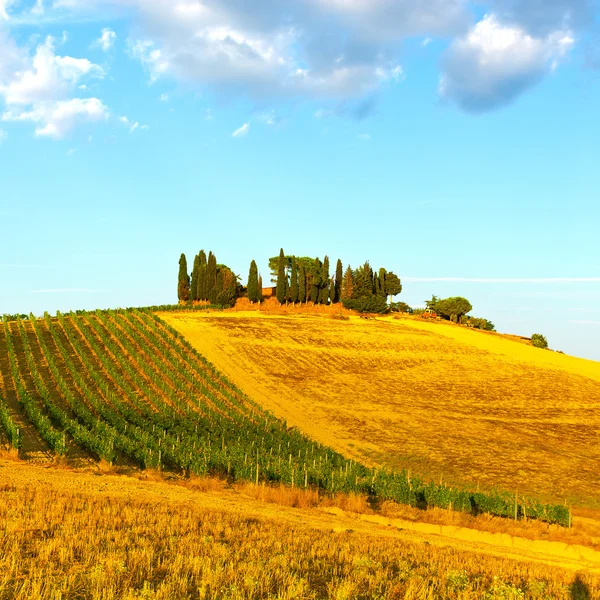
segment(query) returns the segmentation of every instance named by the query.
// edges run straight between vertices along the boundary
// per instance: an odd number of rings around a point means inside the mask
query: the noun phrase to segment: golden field
[[[139,473],[137,477],[97,472],[78,472],[0,459],[0,599],[157,599],[204,598],[229,600],[254,599],[362,599],[451,600],[540,599],[589,600],[600,595],[600,553],[596,553],[594,564],[583,564],[564,552],[566,545],[553,543],[565,556],[521,551],[516,545],[453,539],[431,532],[409,531],[390,518],[348,513],[337,508],[311,507],[310,492],[246,485],[232,487],[218,480],[164,481],[159,474]],[[348,507],[369,511],[358,499],[348,499]],[[296,508],[272,503],[287,498]]]
[[[168,313],[161,315],[249,396],[313,438],[370,464],[409,469],[428,478],[488,489],[495,487],[597,510],[600,505],[600,364],[532,347],[500,335],[477,331],[447,323],[427,322],[415,318],[335,319],[333,314],[266,314],[260,311]]]

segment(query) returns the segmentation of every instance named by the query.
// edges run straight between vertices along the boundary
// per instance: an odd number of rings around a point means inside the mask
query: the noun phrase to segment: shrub
[[[548,343],[546,337],[543,335],[538,333],[534,333],[531,337],[531,345],[538,348],[548,348]]]

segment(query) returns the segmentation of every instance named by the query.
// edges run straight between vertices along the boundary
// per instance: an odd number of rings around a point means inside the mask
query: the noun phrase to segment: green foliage
[[[402,291],[402,285],[400,279],[397,275],[392,272],[387,272],[385,280],[385,292],[387,296],[394,296],[400,294]]]
[[[322,282],[321,278],[322,276],[322,269],[323,265],[318,257],[314,259],[312,268],[310,272],[310,279],[311,283],[310,288],[310,300],[315,304],[319,302],[321,290]]]
[[[461,322],[468,327],[489,331],[495,331],[495,325],[490,321],[484,318],[469,317],[463,316]]]
[[[186,302],[190,299],[190,280],[188,272],[187,262],[185,254],[182,253],[180,257],[179,264],[178,287],[178,300]]]
[[[353,271],[349,265],[344,274],[340,298],[342,301],[351,299],[354,295],[354,275]]]
[[[534,333],[531,337],[531,345],[538,348],[542,348],[544,349],[548,348],[548,343],[546,337],[543,335],[538,333]]]
[[[248,298],[251,302],[255,302],[260,301],[261,290],[259,290],[258,279],[258,271],[256,262],[252,259],[249,270],[247,290]]]
[[[205,251],[201,250],[198,256],[199,258],[198,283],[197,295],[196,296],[197,300],[204,300],[207,298],[206,291],[207,264],[207,259]]]
[[[190,298],[193,302],[198,299],[198,286],[199,264],[199,256],[197,255],[194,259],[191,281]]]
[[[292,258],[290,289],[289,297],[291,302],[295,303],[299,301],[299,295],[298,272],[298,266],[297,261],[295,257]]]
[[[286,258],[283,249],[280,249],[277,274],[276,293],[276,297],[280,304],[286,303],[287,298],[287,294],[288,286],[286,268]]]
[[[412,314],[413,310],[407,303],[403,302],[394,302],[390,304],[390,312],[399,312]]]
[[[433,296],[431,300],[426,302],[427,308],[436,312],[440,316],[446,319],[450,319],[454,314],[454,321],[456,322],[461,320],[463,316],[472,310],[472,306],[468,300],[462,297],[452,297],[444,299],[440,299],[435,296]]]
[[[205,299],[212,303],[216,304],[218,291],[216,288],[217,286],[217,264],[216,257],[210,250],[207,261],[206,279],[205,284]]]
[[[342,302],[344,307],[350,309],[363,313],[379,313],[379,314],[387,312],[388,308],[386,300],[384,296],[374,294],[370,296],[364,296],[357,298],[344,299]]]
[[[340,302],[341,298],[342,287],[343,277],[343,268],[342,261],[338,258],[336,265],[335,283],[334,288],[334,293],[332,297],[332,302],[336,303]]]
[[[307,287],[306,282],[307,278],[304,264],[300,263],[299,265],[298,282],[298,298],[300,302],[306,302],[307,298]]]

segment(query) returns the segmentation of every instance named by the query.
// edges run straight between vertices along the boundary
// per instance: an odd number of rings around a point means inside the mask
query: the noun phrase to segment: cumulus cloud
[[[109,51],[113,46],[116,40],[117,36],[115,32],[109,28],[102,28],[100,37],[95,41],[94,45],[99,47],[105,52]]]
[[[77,123],[98,121],[108,118],[108,108],[97,98],[84,99],[74,98],[69,100],[38,104],[30,110],[8,110],[2,116],[2,121],[30,121],[36,124],[35,135],[59,139],[72,130]]]
[[[250,123],[246,122],[248,123],[245,123],[239,128],[233,132],[232,137],[237,138],[243,137],[247,135],[249,133],[250,127]]]
[[[84,77],[104,77],[104,70],[87,59],[67,56],[60,56],[55,53],[55,39],[49,35],[37,48],[33,57],[29,57],[24,50],[16,46],[13,40],[5,36],[0,38],[0,50],[8,48],[8,60],[0,60],[0,94],[4,99],[6,107],[2,117],[2,121],[30,121],[36,124],[36,135],[60,138],[70,131],[78,122],[89,121],[97,121],[107,117],[108,108],[97,98],[80,99],[71,97],[73,92]]]
[[[555,31],[544,37],[534,37],[518,26],[508,26],[501,24],[495,15],[487,15],[470,30],[467,35],[454,41],[443,58],[442,64],[443,72],[440,81],[439,89],[441,96],[454,102],[463,109],[473,112],[482,112],[510,103],[521,93],[535,84],[556,65],[573,48],[574,40],[570,31]]]

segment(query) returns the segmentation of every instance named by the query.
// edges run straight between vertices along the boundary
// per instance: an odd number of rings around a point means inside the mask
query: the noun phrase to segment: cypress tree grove
[[[285,270],[285,265],[286,261],[283,249],[280,249],[279,259],[278,264],[277,281],[276,286],[276,297],[280,304],[286,303],[287,295],[287,278]]]
[[[298,297],[300,302],[306,302],[306,278],[305,267],[301,262],[299,269],[298,280]]]
[[[199,263],[199,255],[195,255],[192,273],[191,284],[190,296],[192,301],[198,300],[198,285]]]
[[[248,299],[253,303],[259,301],[259,290],[258,271],[256,263],[254,260],[252,260],[250,266],[248,278],[248,287],[247,285]]]
[[[298,267],[297,262],[295,257],[293,257],[292,260],[291,274],[290,293],[290,302],[294,303],[298,302],[299,298],[298,275]]]
[[[334,302],[335,294],[335,278],[332,276],[329,283],[329,296],[331,304],[335,303]]]
[[[330,281],[329,272],[329,257],[325,255],[323,262],[321,272],[321,282],[319,298],[319,302],[323,304],[327,304],[329,300],[329,285]]]
[[[187,261],[186,257],[183,252],[180,257],[179,264],[178,287],[178,297],[179,301],[186,302],[189,300],[190,294],[190,280],[188,272]]]
[[[343,276],[343,268],[342,261],[338,258],[336,266],[336,270],[334,290],[334,295],[332,298],[332,302],[336,303],[341,301],[341,295]]]
[[[207,261],[205,250],[201,250],[199,254],[199,267],[198,278],[197,299],[203,301],[207,300],[206,289],[206,283]]]

